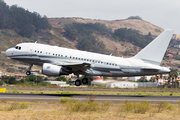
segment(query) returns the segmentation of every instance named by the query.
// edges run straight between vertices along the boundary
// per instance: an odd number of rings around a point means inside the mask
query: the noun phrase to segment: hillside
[[[75,22],[78,23],[85,23],[82,25],[85,25],[89,23],[93,23],[92,25],[96,23],[101,23],[99,24],[103,26],[103,24],[108,28],[112,29],[112,33],[110,32],[103,32],[92,29],[90,29],[92,33],[91,32],[91,37],[92,37],[96,40],[96,44],[97,42],[103,42],[101,43],[105,45],[104,52],[104,54],[111,54],[111,53],[115,56],[117,56],[130,57],[134,55],[142,49],[142,47],[136,46],[132,43],[127,40],[120,41],[116,39],[113,35],[114,31],[120,28],[129,28],[134,29],[140,31],[140,34],[147,35],[151,33],[152,37],[158,36],[163,30],[163,29],[156,26],[148,22],[141,20],[132,19],[122,20],[109,21],[101,20],[95,20],[79,18],[48,18],[49,22],[52,26],[51,30],[41,30],[37,32],[33,32],[32,36],[29,38],[23,37],[17,34],[14,30],[10,29],[1,29],[0,32],[0,45],[2,46],[0,49],[1,51],[5,51],[7,48],[12,47],[17,44],[23,42],[33,42],[37,41],[41,43],[59,46],[75,49],[78,49],[77,44],[78,46],[78,38],[74,40],[71,39],[66,36],[65,35],[65,26],[70,25]],[[10,60],[7,59],[3,53],[1,53],[0,63],[1,67],[1,71],[5,72],[14,73],[20,73],[25,72],[21,70],[18,70],[17,65],[18,66],[22,66],[18,62]],[[165,58],[165,60],[163,60],[162,65],[166,66],[175,67],[179,66],[180,62],[179,60]],[[176,44],[180,44],[177,40],[170,43],[172,44],[169,46],[167,54],[171,53],[172,54],[176,56],[179,55],[179,48],[174,48],[173,45]],[[9,66],[11,64],[16,64],[17,66]],[[80,36],[84,34],[83,32]],[[95,47],[97,45],[95,44],[94,44]],[[104,51],[99,51],[99,52],[103,52]],[[12,70],[9,69],[14,69]]]
[[[163,29],[148,22],[143,20],[132,19],[120,20],[109,21],[103,20],[94,20],[90,19],[76,18],[49,18],[49,22],[52,26],[62,28],[67,24],[70,24],[74,22],[83,23],[98,23],[105,24],[107,27],[112,28],[113,31],[120,28],[131,28],[137,30],[139,30],[142,34],[147,35],[150,31],[152,35],[157,36],[163,31]]]

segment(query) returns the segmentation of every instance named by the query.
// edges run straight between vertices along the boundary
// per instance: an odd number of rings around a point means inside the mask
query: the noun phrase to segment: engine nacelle
[[[56,76],[65,75],[69,75],[69,74],[68,70],[64,69],[62,66],[59,66],[47,63],[44,63],[42,67],[42,74],[44,74],[48,76]]]

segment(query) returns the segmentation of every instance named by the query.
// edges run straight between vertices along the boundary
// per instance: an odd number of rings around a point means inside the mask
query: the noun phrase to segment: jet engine
[[[59,66],[47,63],[44,63],[42,67],[42,74],[44,74],[48,76],[56,76],[65,75],[69,75],[69,71],[64,68],[61,66]]]

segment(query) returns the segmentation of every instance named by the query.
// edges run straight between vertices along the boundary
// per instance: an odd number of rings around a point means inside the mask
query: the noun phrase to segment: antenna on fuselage
[[[112,56],[112,53],[109,55]]]
[[[37,41],[34,42],[37,43]]]

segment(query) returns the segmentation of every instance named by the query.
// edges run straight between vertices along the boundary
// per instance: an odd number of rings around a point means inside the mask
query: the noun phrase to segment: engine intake
[[[44,74],[48,76],[56,76],[65,75],[69,75],[69,71],[64,68],[61,66],[53,65],[48,63],[44,63],[42,67],[42,74]]]

